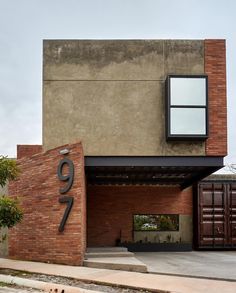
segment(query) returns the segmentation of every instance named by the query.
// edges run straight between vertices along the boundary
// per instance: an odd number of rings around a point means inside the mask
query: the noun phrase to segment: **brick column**
[[[206,156],[227,156],[227,114],[226,91],[226,61],[225,44],[225,40],[205,40],[205,72],[208,76],[209,112],[209,137],[206,142]]]
[[[18,197],[23,208],[24,212],[24,217],[23,222],[10,230],[9,241],[9,256],[15,259],[32,260],[37,261],[59,263],[73,265],[81,265],[86,247],[86,210],[85,187],[84,160],[83,152],[81,142],[75,144],[67,145],[50,150],[44,153],[39,153],[28,157],[24,156],[17,161],[21,171],[20,177],[9,185],[9,194],[13,197]],[[74,179],[71,187],[65,194],[60,194],[59,189],[67,185],[69,181],[60,181],[57,174],[58,163],[64,158],[68,158],[74,164]],[[65,212],[67,204],[58,202],[60,197],[67,196],[73,197],[73,205],[65,225],[63,233],[58,231],[59,226]],[[69,173],[68,165],[64,164],[62,171],[63,176]],[[69,154],[63,155],[58,152],[66,148],[70,150]]]

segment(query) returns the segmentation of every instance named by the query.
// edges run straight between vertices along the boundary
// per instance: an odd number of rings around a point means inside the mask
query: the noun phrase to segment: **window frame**
[[[167,141],[174,140],[192,141],[196,140],[201,141],[206,140],[208,137],[209,126],[208,109],[208,76],[203,74],[199,75],[178,75],[172,74],[167,76],[165,85],[166,89],[166,93],[165,97],[166,101],[166,139]],[[179,105],[171,105],[171,78],[198,78],[205,79],[206,89],[206,101],[205,105],[185,105],[187,104]],[[171,134],[171,109],[174,109],[172,108],[177,108],[182,109],[180,108],[193,109],[205,109],[205,134]]]

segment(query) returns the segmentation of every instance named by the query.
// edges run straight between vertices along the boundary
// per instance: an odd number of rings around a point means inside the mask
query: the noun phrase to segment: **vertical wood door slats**
[[[215,182],[213,183],[203,183],[199,184],[198,189],[198,213],[197,211],[198,219],[198,240],[197,247],[200,248],[208,247],[209,248],[236,248],[236,183],[221,183]]]

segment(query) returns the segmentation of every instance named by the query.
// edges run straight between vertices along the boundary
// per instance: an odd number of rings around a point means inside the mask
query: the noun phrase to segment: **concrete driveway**
[[[218,279],[228,280],[232,280],[236,281],[236,251],[213,252],[205,251],[201,252],[195,251],[190,252],[143,252],[135,253],[135,257],[147,265],[148,272],[165,274],[183,276],[188,276],[209,278]]]

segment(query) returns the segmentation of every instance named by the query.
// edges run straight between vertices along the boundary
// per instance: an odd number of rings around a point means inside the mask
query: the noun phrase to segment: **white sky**
[[[228,155],[225,160],[226,163],[236,163],[236,43],[236,0],[230,0],[141,0],[50,0],[0,0],[0,154],[16,157],[16,144],[42,144],[42,39],[49,39],[189,39],[224,38],[227,42],[228,128]]]

